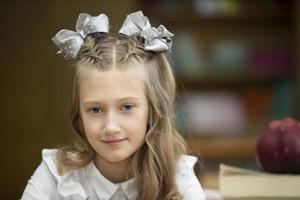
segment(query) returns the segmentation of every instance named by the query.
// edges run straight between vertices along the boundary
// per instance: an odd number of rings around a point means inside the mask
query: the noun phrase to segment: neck
[[[110,181],[114,183],[118,183],[123,182],[133,177],[131,167],[131,162],[132,158],[129,158],[125,160],[118,162],[111,162],[104,159],[98,155],[96,155],[96,157],[94,161],[95,165],[102,175]]]

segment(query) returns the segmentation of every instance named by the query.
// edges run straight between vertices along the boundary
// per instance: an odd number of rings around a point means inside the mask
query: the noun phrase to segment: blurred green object
[[[241,9],[241,2],[237,0],[195,0],[194,3],[195,10],[199,13],[199,15],[207,17],[220,16],[235,16],[239,14]]]
[[[229,74],[244,73],[248,62],[249,54],[249,49],[247,44],[245,41],[236,39],[231,39],[233,40],[220,40],[214,43],[211,48],[210,56],[214,71],[214,73],[219,74]]]
[[[178,30],[173,42],[174,52],[173,58],[175,63],[175,69],[179,72],[181,76],[188,78],[193,78],[197,77],[205,71],[205,67],[203,57],[199,43],[195,36],[191,32]]]
[[[273,100],[270,107],[270,119],[280,119],[288,116],[293,117],[296,115],[294,105],[295,94],[294,91],[296,91],[294,87],[294,85],[291,80],[284,80],[275,87],[273,93]]]

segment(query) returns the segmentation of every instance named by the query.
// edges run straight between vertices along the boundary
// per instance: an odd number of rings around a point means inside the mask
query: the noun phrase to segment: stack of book
[[[219,179],[219,186],[220,192],[224,200],[285,200],[300,200],[300,175],[284,174],[273,174],[260,171],[251,170],[220,164]]]

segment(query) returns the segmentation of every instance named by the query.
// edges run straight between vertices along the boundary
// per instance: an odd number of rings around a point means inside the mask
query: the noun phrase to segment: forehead
[[[125,98],[126,97],[134,97],[138,99],[143,100],[146,98],[145,94],[144,73],[143,66],[133,65],[120,68],[112,68],[108,70],[104,71],[97,69],[92,69],[79,73],[78,85],[80,100],[82,103],[90,101],[105,101],[110,102]]]

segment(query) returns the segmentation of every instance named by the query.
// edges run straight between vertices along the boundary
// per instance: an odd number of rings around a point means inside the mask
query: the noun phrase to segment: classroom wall
[[[67,62],[60,56],[56,55],[57,48],[50,39],[61,29],[67,29],[74,30],[79,12],[86,12],[92,15],[96,15],[102,12],[109,16],[112,31],[117,31],[128,13],[135,11],[135,1],[126,0],[118,1],[90,0],[54,0],[38,1],[29,0],[25,1],[0,1],[1,29],[0,33],[1,43],[0,64],[1,69],[0,76],[0,105],[1,113],[0,118],[1,142],[0,199],[19,199],[28,180],[41,161],[41,149],[46,148],[53,148],[70,142],[71,129],[67,119],[67,106],[70,93],[72,69],[71,62]]]

